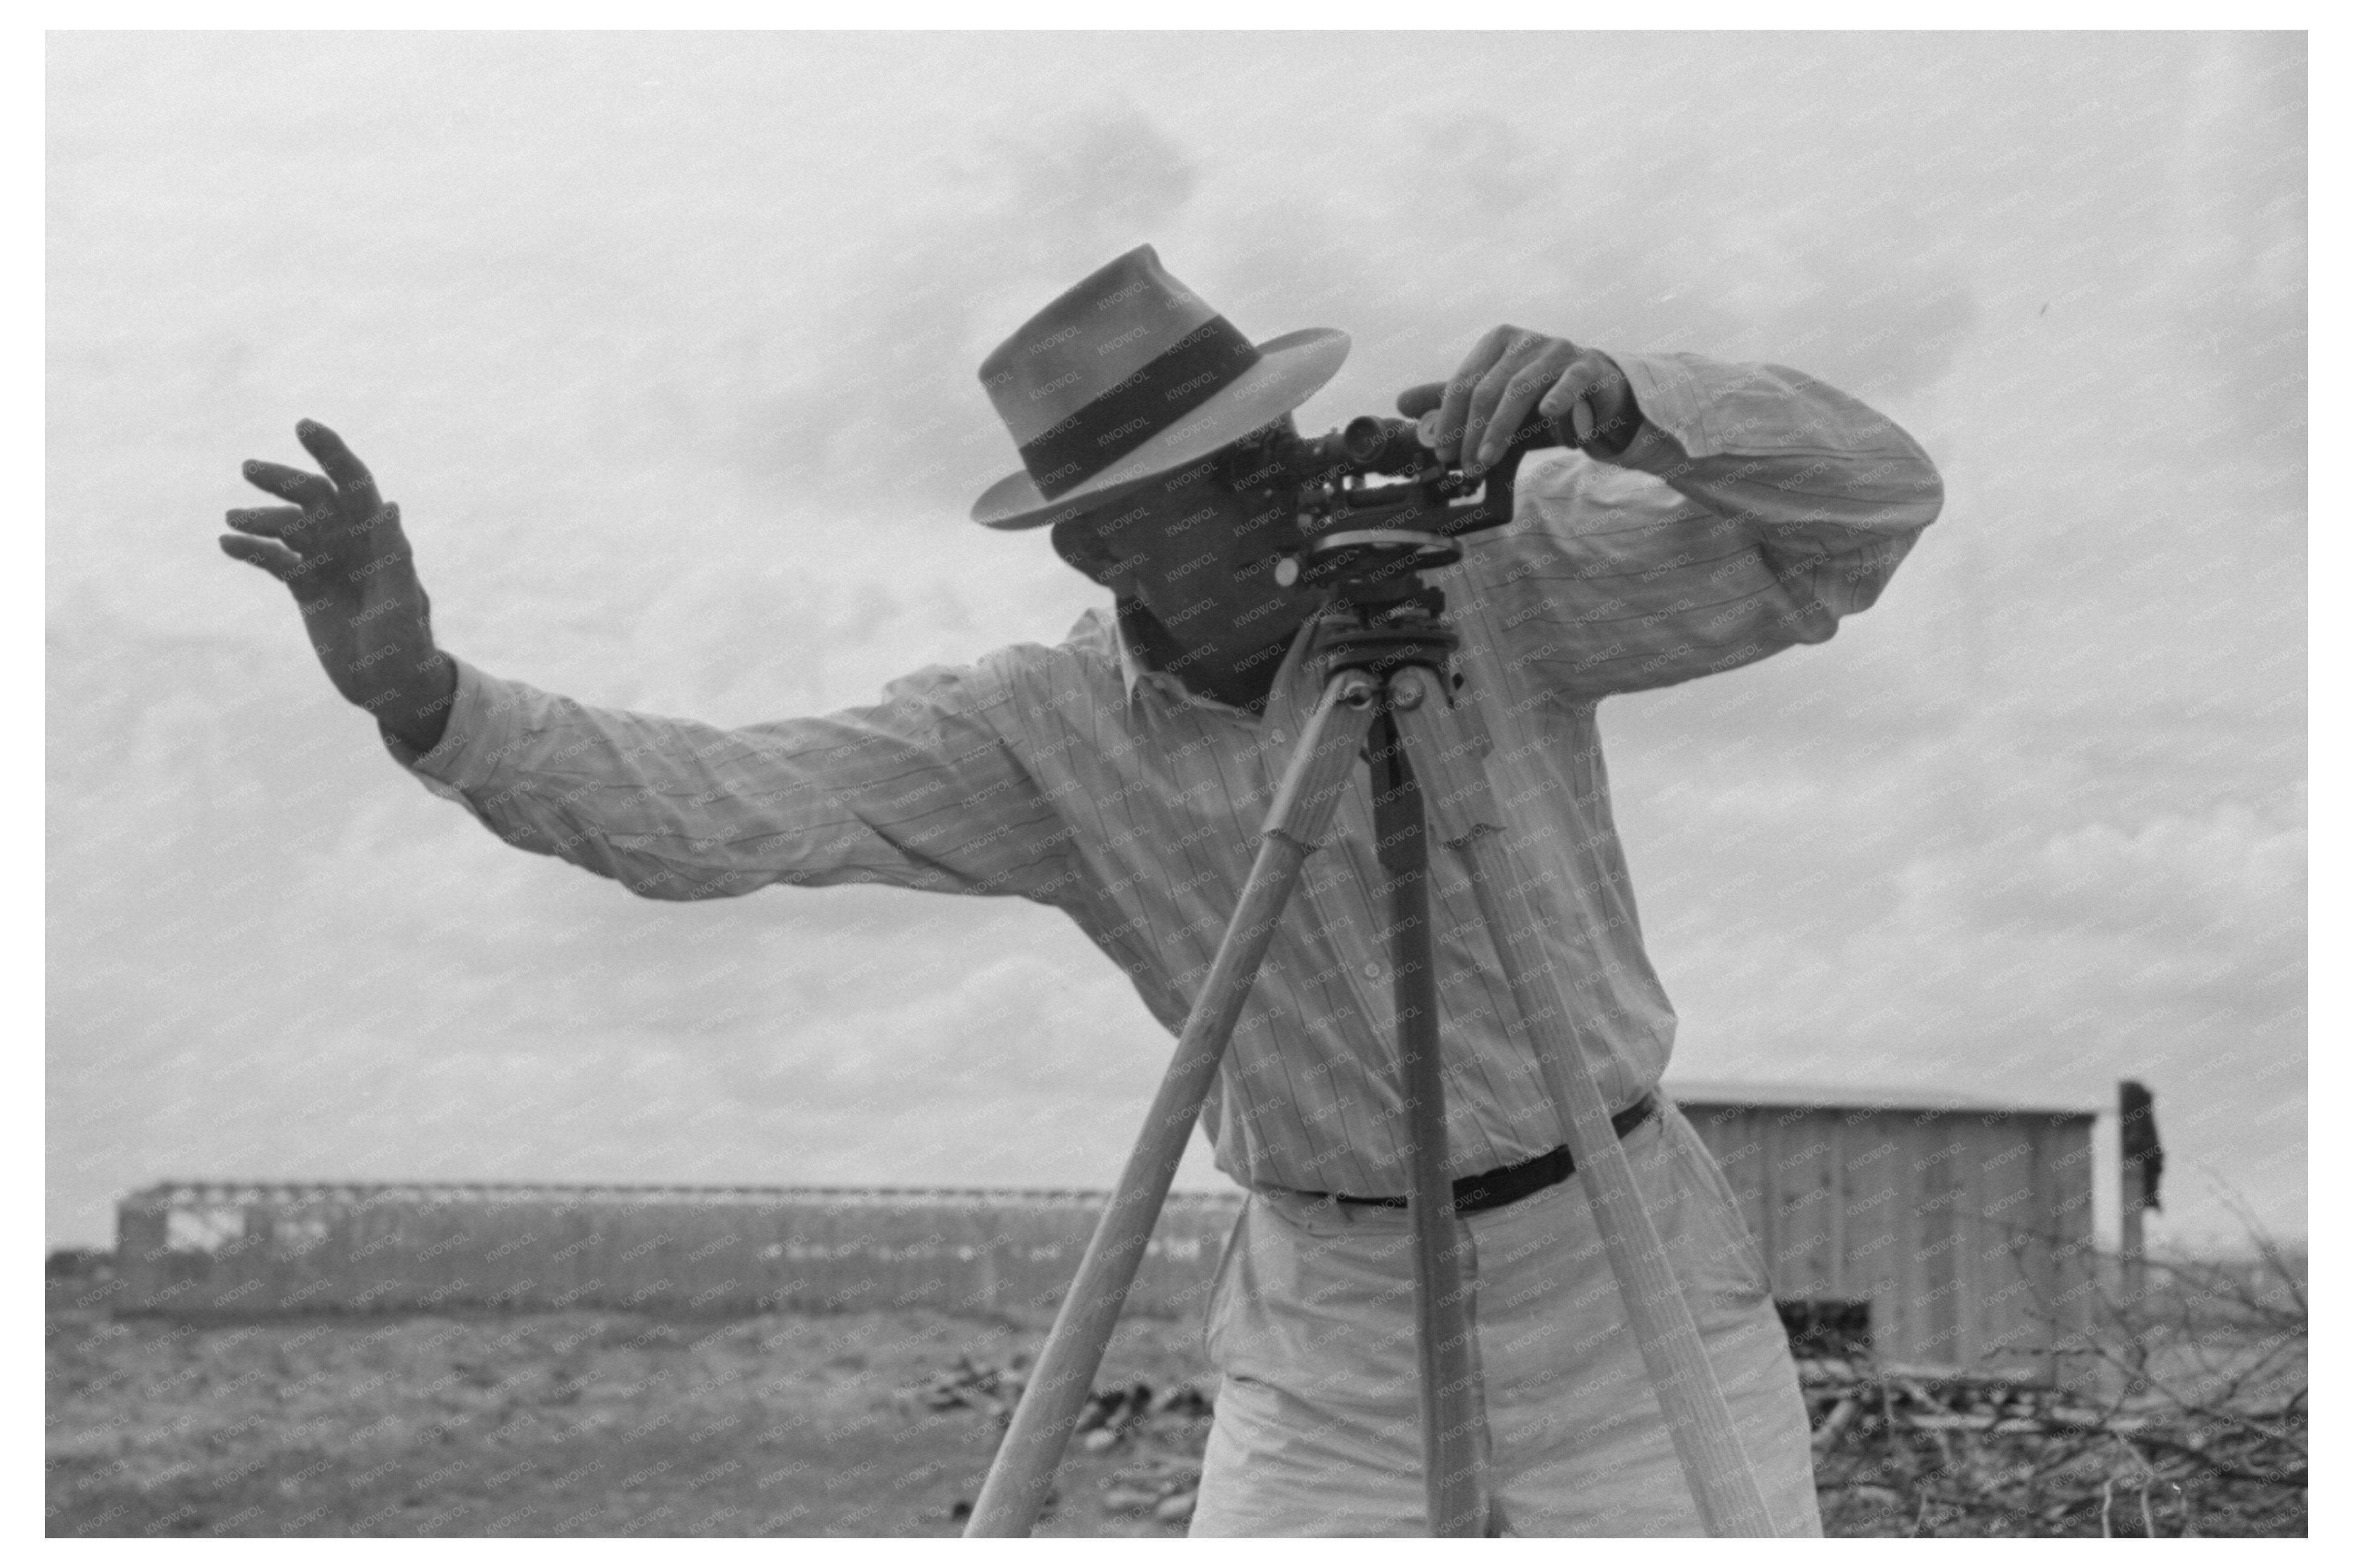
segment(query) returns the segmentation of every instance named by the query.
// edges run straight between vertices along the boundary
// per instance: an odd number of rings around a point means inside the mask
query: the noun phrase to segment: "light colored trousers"
[[[1427,1533],[1408,1214],[1262,1189],[1250,1194],[1228,1241],[1209,1308],[1208,1352],[1222,1375],[1191,1534],[1198,1536],[1403,1536]],[[1616,1289],[1581,1176],[1468,1219],[1476,1348],[1486,1398],[1490,1489],[1511,1535],[1701,1535],[1700,1521]],[[1684,1118],[1661,1099],[1661,1112],[1624,1141],[1780,1535],[1820,1535],[1808,1419],[1761,1257],[1719,1169]]]

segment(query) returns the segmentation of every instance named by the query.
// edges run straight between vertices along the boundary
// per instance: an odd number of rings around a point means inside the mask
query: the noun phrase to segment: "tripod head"
[[[1363,618],[1425,595],[1432,616],[1443,607],[1436,590],[1418,583],[1419,575],[1461,560],[1457,538],[1507,524],[1514,515],[1515,471],[1527,452],[1554,446],[1578,447],[1590,429],[1590,416],[1574,430],[1534,414],[1513,434],[1500,460],[1477,479],[1466,475],[1459,462],[1441,462],[1424,436],[1434,436],[1435,409],[1443,387],[1434,384],[1412,389],[1400,398],[1400,407],[1429,406],[1419,420],[1365,416],[1320,437],[1302,437],[1286,426],[1271,427],[1227,449],[1224,478],[1237,490],[1284,504],[1293,515],[1299,542],[1282,553],[1274,568],[1279,584],[1328,589],[1333,605],[1355,608]]]

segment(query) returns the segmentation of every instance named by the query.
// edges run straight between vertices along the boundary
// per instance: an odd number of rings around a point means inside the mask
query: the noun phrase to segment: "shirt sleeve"
[[[891,684],[877,706],[732,729],[586,705],[480,671],[462,660],[447,732],[432,752],[421,755],[387,734],[386,746],[432,793],[458,802],[504,841],[613,879],[643,897],[679,900],[738,896],[769,884],[881,883],[922,890],[1009,895],[1058,903],[1072,882],[1067,830],[1019,758],[1009,717],[1009,673],[999,657],[968,668],[928,668]]]
[[[1571,699],[1660,688],[1755,661],[1794,644],[1827,641],[1841,617],[1870,607],[1943,502],[1942,480],[1923,449],[1894,423],[1852,397],[1793,369],[1673,355],[1615,356],[1630,382],[1644,418],[1624,455],[1611,462],[1572,453],[1522,478],[1514,526],[1495,542],[1482,587],[1512,663]]]

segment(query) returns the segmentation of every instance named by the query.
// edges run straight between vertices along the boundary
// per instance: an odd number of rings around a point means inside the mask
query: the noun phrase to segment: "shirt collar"
[[[1160,668],[1151,650],[1152,634],[1140,617],[1149,615],[1138,599],[1124,596],[1116,598],[1113,631],[1126,697],[1133,705],[1140,687],[1145,680],[1174,688],[1174,694],[1189,700],[1195,696],[1177,677]]]
[[[1147,670],[1129,635],[1130,608],[1134,601],[1123,597],[1116,600],[1112,634],[1126,696],[1130,702],[1134,701],[1141,679]]]

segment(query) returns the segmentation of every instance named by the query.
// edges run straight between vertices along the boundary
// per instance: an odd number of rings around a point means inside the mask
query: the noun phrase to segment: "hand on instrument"
[[[1608,355],[1568,341],[1501,324],[1483,335],[1444,386],[1435,405],[1437,455],[1451,463],[1461,451],[1464,470],[1474,475],[1501,458],[1512,436],[1534,411],[1555,426],[1563,444],[1612,457],[1621,454],[1640,423],[1641,413],[1623,372]],[[1400,411],[1414,418],[1431,411],[1430,388],[1416,388],[1398,399]]]
[[[248,482],[291,505],[231,509],[225,519],[236,532],[220,536],[222,551],[276,577],[292,591],[314,651],[336,689],[346,700],[376,714],[383,727],[421,751],[438,742],[456,679],[455,667],[433,647],[428,604],[395,505],[381,501],[370,472],[331,429],[305,419],[295,427],[298,438],[325,474],[251,459],[241,470]]]

